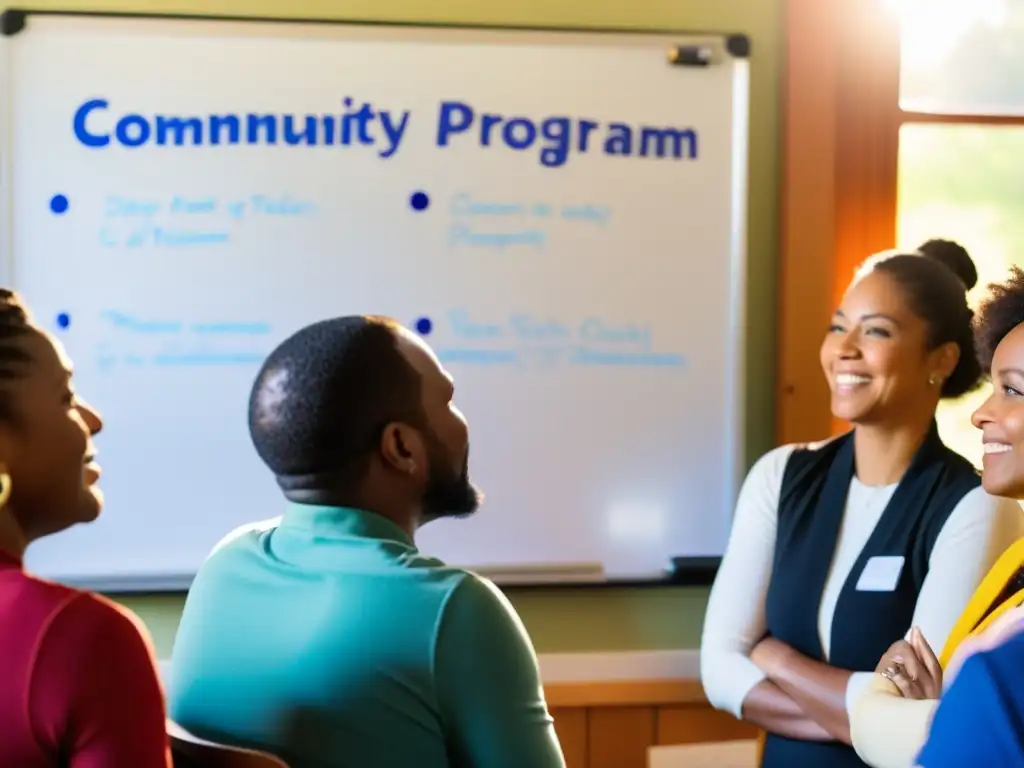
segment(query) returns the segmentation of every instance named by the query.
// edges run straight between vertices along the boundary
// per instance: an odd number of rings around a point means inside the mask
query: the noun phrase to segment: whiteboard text
[[[244,145],[303,147],[361,147],[373,151],[382,159],[392,158],[400,151],[412,121],[411,110],[386,110],[345,97],[338,112],[319,114],[288,114],[265,112],[198,114],[143,113],[129,110],[117,111],[106,98],[92,98],[76,108],[71,122],[74,135],[79,144],[95,150],[118,147],[135,151],[142,148],[221,147]],[[493,111],[480,111],[464,101],[441,101],[434,119],[433,144],[438,148],[500,149],[508,152],[532,154],[543,167],[556,168],[566,165],[572,156],[595,154],[606,156],[682,160],[698,159],[698,133],[695,128],[650,125],[564,116],[507,115]]]

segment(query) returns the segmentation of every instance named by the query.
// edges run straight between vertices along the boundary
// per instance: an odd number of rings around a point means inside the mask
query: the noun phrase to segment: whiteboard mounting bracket
[[[674,66],[685,67],[707,67],[717,63],[716,50],[712,45],[706,44],[671,45],[667,53],[668,62]],[[746,34],[731,34],[724,37],[725,51],[734,58],[745,59],[749,57],[751,48],[750,39]]]
[[[748,35],[741,33],[727,35],[726,42],[726,47],[728,51],[733,57],[744,59],[749,58],[751,54],[751,41]]]
[[[0,12],[0,36],[9,37],[15,36],[25,28],[28,14],[25,11],[16,9],[10,9]]]

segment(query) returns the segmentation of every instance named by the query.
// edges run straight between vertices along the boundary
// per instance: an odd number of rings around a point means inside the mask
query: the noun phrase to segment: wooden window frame
[[[858,264],[870,254],[896,246],[899,133],[901,125],[912,123],[998,125],[1024,125],[1024,116],[902,111],[899,104],[899,25],[897,15],[885,8],[884,0],[786,0],[787,56],[783,87],[782,212],[779,296],[778,366],[776,385],[776,444],[819,440],[849,427],[831,417],[828,390],[820,368],[818,350],[830,317]]]
[[[776,444],[819,440],[844,427],[831,417],[828,389],[819,364],[819,348],[831,315],[857,264],[870,254],[893,246],[896,232],[896,188],[899,123],[899,36],[896,15],[884,12],[878,0],[786,0],[787,58],[783,87],[782,208],[779,301],[778,366],[776,388]]]

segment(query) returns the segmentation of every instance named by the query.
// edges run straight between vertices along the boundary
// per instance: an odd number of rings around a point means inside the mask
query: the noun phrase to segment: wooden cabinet
[[[647,768],[647,748],[653,745],[679,744],[756,738],[758,729],[712,708],[705,698],[699,682],[690,680],[578,684],[559,684],[546,686],[546,695],[567,763],[567,768]]]

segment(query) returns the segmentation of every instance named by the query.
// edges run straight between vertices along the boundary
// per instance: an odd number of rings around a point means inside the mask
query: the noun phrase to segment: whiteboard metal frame
[[[738,383],[732,393],[732,406],[723,426],[735,447],[722,470],[734,504],[746,472],[746,327],[748,304],[748,257],[750,66],[751,42],[747,34],[718,31],[613,27],[510,25],[423,21],[415,22],[336,18],[311,18],[40,9],[15,7],[0,11],[0,285],[14,284],[12,160],[7,149],[12,143],[11,109],[13,78],[11,39],[27,27],[31,16],[137,20],[142,27],[153,21],[182,22],[182,28],[195,21],[213,24],[281,25],[280,35],[299,27],[306,37],[339,39],[338,28],[347,27],[351,32],[393,30],[395,40],[413,39],[423,33],[451,32],[452,43],[468,32],[479,42],[479,33],[491,33],[487,43],[521,43],[515,38],[525,32],[536,33],[550,44],[601,44],[603,37],[645,46],[660,38],[669,44],[684,45],[699,42],[716,42],[727,57],[716,56],[709,66],[733,65],[733,109],[731,207],[729,316],[735,329],[727,356],[727,379]],[[666,566],[664,579],[621,579],[567,583],[525,582],[496,586],[521,590],[547,589],[682,586],[708,586],[713,582],[721,556],[682,558]],[[114,593],[151,594],[188,590],[195,575],[183,573],[163,576],[132,578],[129,585],[123,578],[88,579],[88,588]],[[721,521],[731,528],[733,513]]]
[[[483,23],[468,23],[429,21],[395,21],[353,18],[297,17],[279,16],[182,13],[155,13],[124,11],[36,9],[30,7],[14,6],[0,12],[0,36],[13,36],[24,29],[30,16],[108,19],[133,19],[145,22],[157,20],[268,24],[308,28],[323,27],[343,27],[405,30],[414,32],[418,30],[435,32],[447,30],[454,31],[492,32],[497,34],[529,32],[595,36],[636,36],[638,41],[662,37],[697,38],[724,41],[726,49],[734,59],[749,59],[752,45],[749,37],[744,33],[719,30],[697,30],[693,29],[567,25],[530,25]]]
[[[747,342],[748,296],[747,284],[749,272],[748,255],[749,159],[750,69],[748,60],[734,60],[733,121],[732,151],[733,165],[732,193],[733,223],[731,250],[730,315],[738,327],[733,337],[735,341],[730,353],[730,377],[739,383],[733,393],[732,418],[726,431],[733,436],[737,450],[732,454],[733,465],[729,470],[734,506],[747,469],[745,465],[746,428]],[[736,507],[727,519],[731,529]]]

